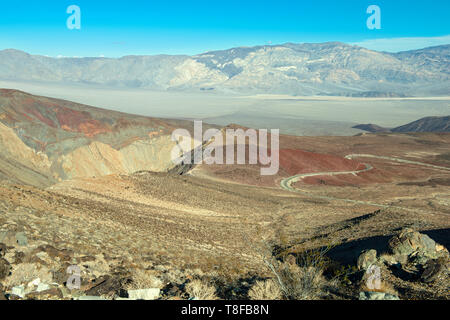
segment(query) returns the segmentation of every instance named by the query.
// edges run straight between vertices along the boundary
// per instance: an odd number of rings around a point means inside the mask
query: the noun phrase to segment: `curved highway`
[[[365,164],[366,168],[361,170],[353,171],[328,172],[324,172],[300,174],[283,179],[280,183],[281,188],[288,191],[303,194],[315,198],[327,200],[334,200],[357,204],[369,205],[384,208],[395,208],[410,211],[414,211],[425,212],[419,209],[414,209],[390,205],[374,203],[368,201],[348,199],[339,198],[328,196],[315,195],[311,193],[292,187],[292,184],[301,180],[307,177],[320,176],[334,176],[338,175],[351,174],[355,175],[372,170],[373,166]],[[402,163],[425,166],[434,169],[450,171],[450,168],[430,164],[407,160],[397,158],[364,154],[352,154],[345,157],[347,159],[352,159],[356,157],[361,157],[374,158],[394,161]]]

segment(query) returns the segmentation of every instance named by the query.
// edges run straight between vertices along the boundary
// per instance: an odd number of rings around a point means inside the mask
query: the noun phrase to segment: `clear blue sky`
[[[133,0],[121,1],[69,0],[37,0],[33,1],[2,1],[0,13],[0,49],[13,48],[36,54],[55,56],[106,56],[115,57],[132,54],[194,54],[206,51],[233,47],[292,42],[311,42],[340,41],[359,44],[373,49],[395,51],[417,48],[446,43],[450,43],[450,0],[428,0],[424,1],[404,0],[289,0],[266,1],[240,0],[216,1],[212,0],[176,1]],[[374,4],[381,8],[382,30],[369,30],[366,26],[366,21],[369,16],[366,12],[367,7]],[[69,30],[66,26],[67,15],[66,10],[69,5],[78,5],[81,9],[81,30]]]

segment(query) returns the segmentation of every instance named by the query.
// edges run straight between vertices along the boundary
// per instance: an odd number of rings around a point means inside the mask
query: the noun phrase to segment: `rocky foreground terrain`
[[[373,51],[360,47],[337,42],[313,44],[299,44],[289,43],[278,45],[233,48],[226,50],[203,53],[193,56],[172,56],[168,55],[146,56],[128,56],[117,59],[105,58],[54,58],[29,54],[21,51],[11,49],[0,51],[0,79],[18,81],[22,80],[55,83],[100,85],[115,88],[119,87],[201,92],[201,91],[246,94],[265,93],[299,95],[337,95],[359,97],[389,97],[449,95],[449,45],[440,46],[405,52],[391,53]]]
[[[346,137],[280,137],[280,170],[277,175],[261,178],[258,165],[209,166],[204,164],[192,167],[172,168],[166,160],[164,139],[169,139],[169,131],[176,126],[189,128],[191,123],[132,116],[3,89],[0,96],[0,299],[323,299],[449,299],[449,238],[450,133],[380,133]],[[74,287],[74,276],[80,278],[80,285]]]

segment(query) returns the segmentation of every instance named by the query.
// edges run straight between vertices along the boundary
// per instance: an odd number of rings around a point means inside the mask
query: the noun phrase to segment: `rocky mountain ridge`
[[[396,132],[400,133],[417,132],[450,132],[450,116],[446,116],[444,117],[426,117],[410,123],[392,129],[386,128],[373,124],[363,124],[352,127],[354,128],[374,133],[379,132]]]
[[[0,51],[0,79],[19,81],[40,81],[73,84],[93,84],[111,87],[144,88],[154,90],[205,91],[245,94],[266,93],[300,95],[322,95],[386,97],[448,95],[450,86],[450,45],[439,46],[412,51],[396,53],[377,52],[360,47],[337,42],[314,44],[300,44],[288,43],[281,45],[270,45],[251,47],[242,47],[204,53],[193,56],[176,55],[136,56],[126,56],[118,59],[106,58],[52,58],[44,56],[34,55],[11,49]]]

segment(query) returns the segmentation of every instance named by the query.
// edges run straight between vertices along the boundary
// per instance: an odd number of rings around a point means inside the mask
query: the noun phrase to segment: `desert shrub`
[[[47,268],[43,267],[38,268],[36,264],[28,263],[24,263],[18,265],[13,268],[11,276],[7,277],[4,282],[4,286],[10,288],[21,285],[26,285],[34,280],[38,278],[45,283],[52,283],[52,274]]]
[[[128,284],[127,283],[126,289],[129,290],[141,289],[156,288],[162,289],[163,284],[161,280],[154,275],[153,275],[151,271],[147,270],[139,269],[133,268],[135,269],[132,269],[131,277],[132,281]]]
[[[272,255],[267,255],[267,251],[263,259],[265,264],[274,275],[279,288],[282,293],[284,298],[294,300],[313,300],[322,299],[326,297],[331,289],[335,288],[338,282],[335,278],[328,280],[324,277],[324,272],[331,261],[326,257],[326,253],[333,247],[329,246],[324,248],[312,250],[306,250],[296,255],[298,256],[288,255],[281,260],[276,258]]]
[[[315,300],[323,298],[326,294],[326,289],[329,285],[323,274],[323,269],[312,266],[301,266],[285,262],[280,264],[276,272],[281,280],[280,285],[280,289],[282,289],[286,298],[297,300]]]
[[[217,300],[218,298],[216,295],[216,288],[205,281],[199,280],[194,280],[190,282],[185,286],[186,291],[192,299],[201,300]]]
[[[252,287],[249,291],[248,295],[251,300],[282,300],[283,295],[277,282],[272,279],[264,281],[257,281]]]

